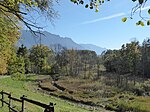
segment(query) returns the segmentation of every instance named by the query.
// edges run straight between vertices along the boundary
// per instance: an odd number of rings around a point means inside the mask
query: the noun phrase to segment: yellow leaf
[[[122,22],[126,22],[127,20],[126,16],[125,18],[122,18]]]

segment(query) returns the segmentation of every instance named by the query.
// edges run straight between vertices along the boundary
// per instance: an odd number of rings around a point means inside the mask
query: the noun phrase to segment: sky
[[[42,17],[38,19],[40,26],[44,26],[44,30],[49,32],[55,34],[59,35],[63,37],[68,37],[70,38],[77,43],[89,44],[93,44],[102,47],[109,49],[117,49],[121,48],[121,45],[130,42],[136,38],[136,39],[142,43],[143,40],[149,37],[150,37],[150,26],[146,26],[142,27],[140,26],[136,26],[135,23],[140,19],[138,15],[136,14],[134,15],[132,20],[128,18],[127,22],[124,23],[120,20],[124,17],[130,17],[130,12],[131,10],[136,4],[131,1],[133,0],[111,0],[110,2],[106,2],[106,3],[99,7],[99,12],[97,13],[96,14],[95,10],[87,9],[82,5],[76,5],[70,2],[70,0],[60,0],[59,4],[55,4],[55,10],[57,10],[59,14],[59,16],[55,21],[55,26],[54,26],[48,21],[42,18]],[[147,11],[150,7],[150,2],[149,0],[142,12],[143,15],[148,17]],[[84,0],[87,1],[89,0]]]

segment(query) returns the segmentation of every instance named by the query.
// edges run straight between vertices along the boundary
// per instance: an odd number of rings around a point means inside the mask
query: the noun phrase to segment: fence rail
[[[32,104],[42,107],[44,110],[44,112],[54,112],[54,104],[50,102],[49,105],[43,103],[30,99],[29,99],[25,96],[23,95],[22,97],[18,98],[13,97],[12,98],[11,93],[4,92],[3,90],[0,92],[1,98],[0,100],[2,104],[1,109],[4,105],[5,104],[8,106],[9,110],[9,112],[13,111],[14,112],[25,112],[25,108],[24,110],[25,105],[25,101]],[[12,101],[15,101],[21,103],[21,111],[15,109],[12,105]],[[5,97],[3,96],[7,96],[8,100],[9,101],[5,101]]]

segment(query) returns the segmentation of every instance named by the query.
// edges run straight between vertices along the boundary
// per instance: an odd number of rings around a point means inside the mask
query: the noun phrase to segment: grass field
[[[150,97],[148,96],[139,96],[135,94],[134,95],[133,89],[131,89],[132,91],[123,90],[119,88],[112,86],[111,87],[111,82],[108,78],[107,83],[107,85],[103,76],[103,79],[98,80],[94,80],[77,78],[66,77],[62,77],[57,81],[55,81],[56,85],[66,90],[62,92],[48,80],[49,81],[44,81],[41,83],[41,87],[49,88],[47,89],[49,90],[53,90],[53,94],[60,96],[64,96],[69,98],[70,99],[84,102],[93,105],[91,104],[101,105],[106,108],[110,110],[113,110],[119,112],[124,112],[128,111],[133,112],[150,112]],[[136,85],[132,85],[133,87],[131,88],[137,88],[134,90],[138,91],[137,90],[139,91],[139,87]],[[148,83],[142,83],[145,85],[146,89],[149,89]],[[142,84],[141,82],[140,85]]]
[[[95,102],[97,101],[106,106],[106,108],[112,110],[110,109],[115,110],[115,109],[120,112],[124,112],[128,111],[133,112],[150,112],[150,97],[148,96],[135,96],[137,95],[121,92],[119,92],[109,87],[109,88],[101,82],[91,82],[91,80],[72,79],[67,79],[58,81],[58,84],[68,89],[61,93],[59,93],[61,92],[56,90],[56,94],[65,95],[62,93],[66,93],[64,94],[67,95],[67,91],[72,90],[73,90],[72,97],[84,100],[85,99]],[[89,108],[83,105],[82,105],[75,103],[71,103],[66,100],[63,100],[59,98],[51,96],[37,90],[38,88],[36,84],[37,84],[37,79],[43,79],[48,78],[48,76],[38,75],[30,75],[25,81],[21,81],[13,80],[9,77],[0,78],[0,91],[3,90],[6,92],[11,92],[12,96],[18,98],[19,98],[23,95],[27,96],[27,98],[38,101],[48,104],[51,102],[56,103],[55,108],[55,112],[92,112],[90,111],[97,112],[110,112],[103,109],[97,110],[94,111],[93,108]],[[96,92],[91,97],[91,93],[86,94],[83,92],[89,90],[93,89],[95,90],[93,91],[98,91],[100,93],[104,90],[110,90],[116,92],[114,96],[109,95],[109,97],[104,96],[104,98],[99,98],[101,99],[100,101],[96,93]],[[25,112],[43,112],[43,109],[37,106],[27,103],[25,103]],[[0,108],[0,112],[8,112],[8,108],[5,106],[2,108]],[[13,101],[13,105],[20,109],[20,105]],[[48,83],[44,81],[43,86],[46,86],[50,83]],[[55,89],[57,88],[53,88],[51,89]],[[101,97],[104,95],[100,94],[102,95]],[[52,86],[47,86],[50,87]],[[0,105],[1,107],[1,102]]]
[[[34,83],[35,85],[35,79],[38,77],[34,75],[30,76],[32,77],[28,77],[27,81],[20,81],[12,80],[12,79],[8,77],[4,78],[0,78],[0,91],[3,90],[7,92],[11,92],[12,96],[15,97],[19,98],[23,95],[27,96],[30,99],[36,100],[44,103],[49,104],[49,102],[51,102],[56,103],[55,107],[55,111],[58,112],[91,112],[90,110],[86,109],[84,109],[84,107],[77,106],[76,104],[70,103],[64,100],[47,95],[43,93],[39,93],[39,92],[35,90]],[[25,103],[25,112],[43,112],[42,108],[38,107],[34,105],[28,104],[30,103]],[[5,106],[2,108],[0,108],[0,112],[8,112],[8,108]],[[101,112],[105,112],[103,109]],[[13,102],[14,106],[15,104],[15,102]],[[18,108],[20,107],[16,107]],[[17,106],[19,105],[16,105]]]

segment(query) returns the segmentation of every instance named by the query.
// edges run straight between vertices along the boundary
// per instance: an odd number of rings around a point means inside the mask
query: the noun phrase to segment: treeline
[[[28,54],[26,54],[27,57],[29,57],[25,59],[28,60],[26,64],[25,65],[27,66],[26,71],[26,73],[30,73],[49,74],[58,74],[64,76],[72,76],[74,77],[81,76],[84,78],[89,78],[96,74],[100,74],[100,69],[101,71],[100,64],[101,64],[100,61],[101,61],[99,55],[98,57],[95,51],[85,50],[78,50],[70,49],[70,50],[65,48],[60,45],[56,45],[52,48],[51,49],[46,46],[42,45],[36,45],[38,46],[33,46],[30,50],[29,48]],[[21,49],[26,49],[27,52],[27,48],[23,46],[21,47],[19,47],[18,52],[25,52]],[[22,53],[20,54],[25,54],[23,53]]]
[[[58,74],[64,76],[66,75],[76,77],[80,76],[84,78],[97,78],[102,75],[106,68],[107,73],[108,72],[115,73],[117,77],[122,76],[126,76],[130,75],[134,78],[139,77],[145,78],[149,78],[150,76],[150,39],[145,39],[142,44],[141,46],[138,41],[133,41],[129,43],[125,44],[122,45],[121,49],[117,50],[108,50],[102,53],[102,55],[98,56],[94,51],[86,50],[79,50],[71,49],[69,50],[65,48],[60,45],[56,45],[52,48],[47,47],[49,46],[41,45],[36,45],[29,49],[28,50],[26,46],[22,45],[20,47],[16,47],[15,48],[14,43],[18,40],[19,36],[18,30],[16,29],[9,30],[7,31],[7,23],[6,28],[6,30],[4,26],[4,28],[7,32],[3,32],[3,36],[1,33],[2,39],[1,37],[0,41],[6,40],[1,44],[0,49],[0,75],[6,74],[10,75],[15,78],[20,79],[21,79],[25,78],[25,74],[31,73],[40,74]],[[13,35],[16,31],[16,33],[13,37],[12,33]],[[116,79],[119,80],[121,79]]]
[[[15,53],[14,54],[8,63],[8,66],[6,74],[8,74],[12,76],[14,78],[21,79],[25,78],[25,74],[31,73],[40,74],[58,74],[63,76],[67,75],[68,76],[72,76],[74,77],[81,76],[84,78],[92,78],[100,75],[100,71],[104,69],[104,66],[102,69],[101,57],[96,55],[95,51],[85,50],[77,50],[71,49],[69,50],[59,45],[55,45],[55,48],[52,49],[44,45],[40,45],[32,46],[33,47],[29,49],[28,50],[26,46],[22,45],[14,50]]]
[[[73,49],[69,50],[65,50],[65,49],[62,51],[57,53],[56,58],[56,62],[57,66],[59,69],[59,73],[61,73],[63,75],[69,75],[74,77],[77,76],[83,76],[83,78],[88,78],[93,77],[91,76],[95,74],[93,73],[96,73],[99,68],[97,68],[97,65],[100,64],[96,62],[99,60],[95,60],[99,58],[95,52],[96,51],[82,50],[75,50]]]
[[[6,73],[12,76],[12,78],[18,79],[21,80],[19,79],[23,79],[25,78],[25,74],[31,73],[35,73],[38,74],[45,73],[43,74],[49,73],[51,72],[51,68],[54,62],[54,55],[51,49],[50,50],[47,46],[41,45],[31,46],[33,47],[29,49],[28,50],[26,46],[22,45],[16,49],[16,54],[15,58],[12,58],[12,61],[9,63],[8,68],[8,73]]]
[[[138,41],[132,41],[131,43],[123,44],[121,48],[122,49],[116,50],[108,50],[105,52],[103,54],[104,65],[105,65],[107,72],[113,72],[118,74],[121,75],[129,74],[134,77],[138,76],[148,78],[150,78],[150,39],[145,39],[142,44],[141,46]]]

